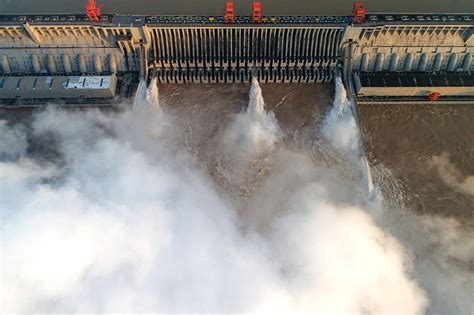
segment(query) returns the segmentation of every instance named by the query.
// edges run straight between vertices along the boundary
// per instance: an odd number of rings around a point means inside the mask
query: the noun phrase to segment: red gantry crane
[[[353,8],[352,14],[353,20],[351,21],[355,24],[359,24],[362,23],[366,15],[366,12],[363,6],[362,2],[355,2]]]
[[[86,6],[86,13],[88,18],[90,22],[98,22],[100,18],[101,14],[101,9],[103,8],[103,4],[97,5],[96,1],[94,0],[89,0]]]

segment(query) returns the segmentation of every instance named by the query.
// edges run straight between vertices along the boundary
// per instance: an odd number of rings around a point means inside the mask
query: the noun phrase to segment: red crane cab
[[[86,6],[86,13],[88,18],[90,22],[98,22],[100,18],[101,14],[101,9],[103,8],[103,4],[97,5],[96,1],[94,0],[89,0]]]
[[[253,23],[257,23],[261,22],[261,3],[258,1],[254,1],[253,4],[253,12],[252,19]]]
[[[235,16],[234,13],[234,4],[232,1],[228,1],[225,5],[224,20],[227,23],[234,23]]]

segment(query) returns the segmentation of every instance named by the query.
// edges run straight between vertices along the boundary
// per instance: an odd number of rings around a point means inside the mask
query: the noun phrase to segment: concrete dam
[[[230,16],[144,16],[109,14],[98,17],[96,21],[90,21],[86,15],[0,15],[0,104],[18,103],[21,99],[73,98],[92,99],[109,99],[117,96],[130,94],[140,79],[149,79],[154,75],[160,84],[179,83],[222,83],[247,82],[255,75],[261,83],[303,83],[330,82],[338,74],[342,74],[345,83],[361,101],[401,98],[426,100],[427,94],[438,93],[441,99],[469,101],[474,99],[474,85],[472,56],[474,52],[474,15],[398,15],[368,14],[359,19],[355,16],[257,16]]]

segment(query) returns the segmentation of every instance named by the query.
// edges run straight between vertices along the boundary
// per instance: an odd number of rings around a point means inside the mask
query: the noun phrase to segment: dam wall
[[[152,40],[149,55],[150,64],[157,72],[159,79],[166,82],[244,82],[249,80],[252,73],[262,82],[319,82],[331,80],[336,66],[339,60],[340,46],[344,31],[344,27],[305,27],[301,26],[291,27],[264,27],[226,27],[214,28],[193,27],[189,28],[179,27],[154,27],[150,28]]]
[[[0,61],[2,73],[46,74],[65,73],[139,72],[145,76],[151,68],[155,71],[163,82],[224,82],[247,81],[249,73],[253,72],[264,81],[277,82],[300,81],[307,82],[331,80],[334,68],[341,59],[341,47],[351,41],[354,70],[363,72],[386,71],[473,71],[474,27],[471,19],[422,23],[417,20],[382,22],[371,21],[369,16],[368,22],[360,24],[347,23],[351,17],[334,18],[330,21],[317,17],[293,17],[272,23],[254,24],[250,23],[232,24],[219,23],[218,17],[167,17],[154,17],[109,15],[103,23],[90,23],[80,16],[68,16],[64,22],[53,20],[54,16],[29,17],[5,16],[0,21]]]
[[[85,15],[52,15],[34,16],[0,15],[0,76],[87,76],[116,75],[119,87],[124,78],[128,78],[127,84],[155,75],[160,83],[219,83],[248,82],[253,74],[262,82],[293,82],[306,83],[331,81],[339,70],[348,65],[344,73],[396,73],[417,72],[438,74],[463,72],[470,73],[474,71],[474,15],[368,15],[362,23],[352,23],[352,16],[266,16],[258,23],[252,22],[251,17],[237,17],[233,23],[226,23],[221,16],[145,16],[108,14],[101,16],[100,22],[90,23]]]
[[[332,80],[334,70],[340,58],[340,47],[345,29],[345,25],[325,25],[319,26],[291,25],[210,25],[200,26],[194,25],[168,26],[148,24],[138,25],[131,23],[124,23],[93,25],[89,23],[63,24],[31,24],[26,22],[20,25],[0,25],[0,45],[2,68],[3,73],[30,74],[59,74],[90,73],[99,74],[105,72],[118,73],[137,72],[146,77],[151,70],[157,75],[161,83],[177,83],[194,82],[198,83],[243,82],[248,81],[252,73],[265,82],[319,82]]]

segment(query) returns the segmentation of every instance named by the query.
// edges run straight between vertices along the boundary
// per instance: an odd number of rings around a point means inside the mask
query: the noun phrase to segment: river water
[[[453,217],[470,226],[474,225],[474,163],[474,142],[471,138],[474,134],[474,107],[470,105],[437,105],[360,105],[359,110],[363,135],[369,161],[373,168],[374,176],[391,196],[395,192],[399,193],[394,201],[403,203],[409,210],[418,214],[432,214]],[[320,84],[261,84],[267,107],[274,111],[279,122],[295,136],[305,133],[305,128],[313,123],[316,117],[320,122],[330,109],[333,90],[332,85]],[[214,117],[212,121],[219,123],[227,116],[226,111],[243,103],[247,97],[248,85],[189,85],[185,87],[178,85],[165,85],[160,88],[160,96],[165,103],[172,104],[171,110],[179,110],[181,103],[193,107],[193,115]],[[213,98],[214,94],[221,102],[222,108],[203,107],[202,113],[197,107]],[[180,113],[185,118],[190,114]],[[187,126],[192,126],[191,122],[186,121]],[[193,120],[200,121],[195,116]]]

